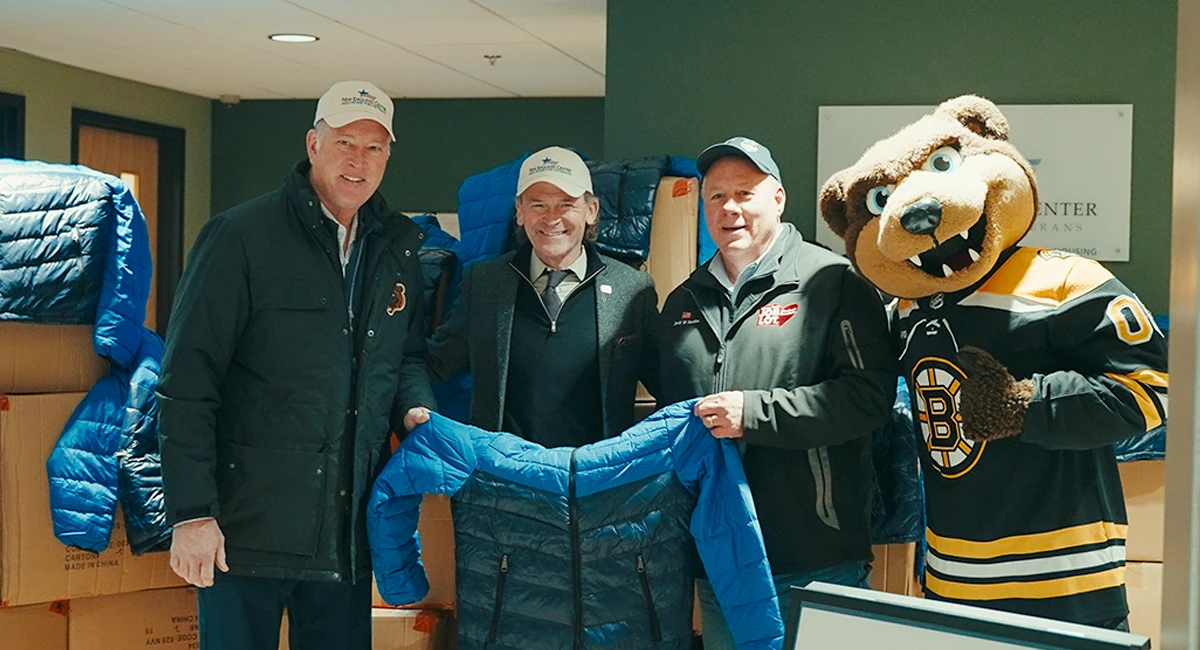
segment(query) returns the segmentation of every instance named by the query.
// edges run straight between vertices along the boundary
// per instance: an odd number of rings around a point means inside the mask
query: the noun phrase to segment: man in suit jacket
[[[658,353],[653,334],[658,302],[651,276],[600,254],[590,244],[595,240],[599,208],[588,169],[576,153],[560,147],[548,147],[529,156],[521,165],[516,192],[516,220],[524,239],[518,249],[498,258],[474,264],[467,269],[457,305],[432,338],[429,355],[429,374],[440,382],[469,364],[473,379],[471,423],[484,429],[507,431],[548,447],[585,445],[618,434],[634,423],[634,400],[639,378],[654,393],[658,384]]]

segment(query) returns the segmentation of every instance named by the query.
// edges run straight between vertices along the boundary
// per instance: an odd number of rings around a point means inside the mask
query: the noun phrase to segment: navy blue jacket
[[[507,433],[490,433],[437,416],[411,432],[377,480],[368,507],[368,532],[377,584],[384,600],[395,605],[416,602],[429,591],[415,531],[422,494],[453,494],[457,568],[459,647],[501,649],[690,648],[692,603],[691,549],[693,541],[740,649],[780,649],[783,627],[758,522],[734,443],[713,439],[685,402],[666,407],[619,436],[579,448],[546,449]]]

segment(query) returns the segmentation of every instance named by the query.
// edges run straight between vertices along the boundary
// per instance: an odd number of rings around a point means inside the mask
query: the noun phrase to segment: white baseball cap
[[[593,188],[589,170],[579,155],[572,151],[559,146],[551,146],[535,152],[522,162],[518,178],[517,195],[521,194],[532,185],[539,182],[547,182],[559,188],[573,198],[577,198],[583,194],[593,192]]]
[[[396,140],[392,126],[394,107],[392,100],[376,86],[368,82],[358,81],[343,81],[335,84],[319,99],[313,124],[315,125],[323,119],[330,127],[339,128],[358,120],[367,119],[376,121],[387,129],[392,141]]]

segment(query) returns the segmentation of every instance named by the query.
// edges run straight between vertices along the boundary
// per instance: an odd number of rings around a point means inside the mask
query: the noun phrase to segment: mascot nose
[[[915,235],[927,235],[933,233],[940,223],[942,216],[942,209],[940,204],[934,197],[926,197],[905,208],[900,218],[900,223],[905,230]]]

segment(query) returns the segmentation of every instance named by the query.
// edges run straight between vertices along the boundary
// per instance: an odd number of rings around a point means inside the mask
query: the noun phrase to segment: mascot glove
[[[1003,365],[985,350],[971,346],[965,346],[958,353],[959,364],[966,376],[962,386],[960,408],[964,438],[976,441],[993,440],[1017,436],[1023,430],[1027,411],[1034,392],[1033,380],[1016,380]]]

